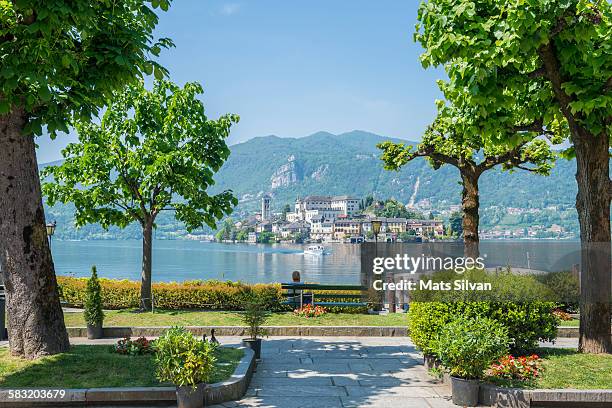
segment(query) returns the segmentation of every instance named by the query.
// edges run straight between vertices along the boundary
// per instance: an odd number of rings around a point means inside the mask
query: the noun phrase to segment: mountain
[[[325,195],[350,195],[360,198],[372,193],[378,199],[395,198],[405,203],[429,200],[435,208],[441,209],[460,203],[461,191],[459,173],[454,167],[445,166],[435,172],[425,159],[416,159],[398,172],[385,171],[379,158],[380,153],[375,144],[386,140],[401,141],[361,131],[354,131],[337,135],[322,131],[303,138],[282,138],[275,136],[256,137],[246,142],[231,146],[230,158],[215,177],[216,184],[211,191],[216,192],[231,189],[239,200],[235,216],[239,217],[258,211],[262,194],[269,193],[272,198],[272,210],[280,211],[285,204],[292,205],[296,198],[310,194]],[[569,228],[574,228],[577,222],[573,208],[576,192],[574,162],[559,160],[550,177],[538,176],[525,171],[505,172],[495,169],[481,178],[481,201],[484,225],[512,222],[516,225],[538,222],[565,224]],[[98,227],[91,226],[76,233],[70,228],[58,230],[58,235],[67,234],[73,238],[129,237],[138,236],[138,228],[130,228],[123,232],[116,230],[104,234]],[[538,218],[510,219],[495,209],[484,209],[493,206],[542,209],[555,206],[542,220]],[[167,215],[159,221],[158,235],[170,238],[186,234],[181,225]],[[66,226],[70,225],[71,209],[66,205],[47,210],[50,217],[61,217]],[[571,208],[562,217],[559,213],[559,208]],[[400,141],[409,145],[414,142]]]

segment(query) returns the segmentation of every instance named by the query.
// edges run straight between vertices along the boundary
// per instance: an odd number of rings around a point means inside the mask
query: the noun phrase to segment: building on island
[[[271,198],[268,194],[265,194],[262,198],[261,219],[263,221],[270,221],[271,219],[271,214],[270,210]]]

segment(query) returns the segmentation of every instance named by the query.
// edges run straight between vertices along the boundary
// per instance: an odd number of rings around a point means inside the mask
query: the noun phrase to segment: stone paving
[[[293,338],[276,337],[263,340],[262,356],[245,397],[240,401],[215,406],[215,408],[225,407],[308,408],[347,407],[390,407],[420,408],[455,407],[449,401],[450,395],[448,388],[432,379],[423,367],[421,357],[407,338],[371,337],[311,337]]]

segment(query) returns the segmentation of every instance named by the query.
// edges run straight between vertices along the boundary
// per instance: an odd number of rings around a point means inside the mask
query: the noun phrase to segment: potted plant
[[[162,382],[170,382],[176,385],[177,403],[178,408],[202,408],[204,404],[204,395],[206,383],[214,369],[216,360],[214,355],[216,344],[200,340],[183,327],[173,327],[167,331],[155,341],[155,361],[157,378]]]
[[[246,347],[250,348],[254,351],[256,360],[261,358],[261,338],[258,337],[265,335],[266,331],[262,327],[268,319],[270,314],[266,311],[265,306],[261,299],[255,296],[255,297],[246,303],[245,311],[242,317],[244,322],[248,328],[247,331],[249,338],[243,339],[242,344]]]
[[[476,406],[478,402],[479,380],[489,366],[507,352],[510,341],[506,327],[495,320],[488,318],[467,318],[462,316],[457,318],[443,328],[435,344],[435,348],[442,365],[449,371],[451,378],[452,399],[454,404],[461,406]]]
[[[104,314],[102,308],[102,303],[101,286],[97,276],[97,271],[96,266],[92,266],[92,276],[88,279],[86,289],[86,296],[84,308],[84,316],[87,326],[87,335],[88,339],[98,339],[103,337],[103,326]]]

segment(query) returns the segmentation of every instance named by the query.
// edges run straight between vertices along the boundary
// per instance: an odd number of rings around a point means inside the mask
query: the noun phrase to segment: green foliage
[[[195,388],[198,384],[207,382],[211,376],[215,367],[215,345],[209,342],[201,341],[183,327],[173,327],[167,331],[155,341],[156,357],[155,355],[156,375],[161,382],[169,381],[178,386],[191,386]]]
[[[449,216],[449,222],[452,236],[460,237],[463,233],[462,218],[462,216],[460,212],[454,212]]]
[[[375,210],[375,215],[379,217],[394,218],[424,219],[422,214],[414,211],[410,211],[406,209],[405,205],[398,201],[393,199],[390,199],[385,201],[383,208]]]
[[[85,122],[101,108],[111,92],[133,82],[136,78],[152,74],[157,78],[165,76],[168,72],[153,59],[160,54],[161,49],[173,46],[171,40],[164,38],[155,41],[152,36],[159,19],[152,9],[159,8],[165,11],[169,8],[170,0],[126,0],[121,2],[103,1],[77,1],[49,0],[44,2],[32,0],[9,1],[1,0],[0,5],[0,44],[0,116],[17,107],[24,109],[30,118],[24,130],[26,134],[41,134],[44,126],[53,138],[58,131],[67,132],[71,113]]]
[[[255,296],[250,299],[246,302],[245,309],[243,316],[243,321],[246,326],[248,326],[248,333],[251,339],[256,339],[261,336],[266,335],[266,331],[262,327],[269,318],[271,314],[266,309],[265,303],[259,297]]]
[[[473,282],[490,282],[493,289],[489,292],[424,291],[418,290],[413,292],[413,300],[410,305],[409,314],[409,328],[412,341],[426,354],[432,354],[435,350],[434,342],[444,326],[453,320],[458,315],[475,318],[486,317],[494,319],[506,327],[512,342],[512,350],[519,353],[534,350],[538,345],[538,341],[551,341],[556,338],[558,321],[552,313],[556,306],[553,294],[532,276],[522,276],[509,273],[489,274],[482,271],[469,271],[462,275],[455,274],[451,271],[434,274],[431,279],[438,282],[459,279],[467,279]]]
[[[560,305],[563,310],[568,311],[576,311],[579,309],[580,293],[580,285],[578,277],[568,271],[560,271],[544,274],[538,276],[538,280],[541,282],[554,293],[555,299]]]
[[[609,91],[612,74],[612,51],[608,45],[612,40],[612,5],[606,1],[578,0],[555,0],[505,1],[483,0],[464,2],[452,0],[435,0],[420,3],[416,37],[425,50],[420,59],[424,66],[445,66],[450,82],[445,94],[462,93],[462,102],[474,107],[474,120],[480,123],[483,137],[493,142],[508,143],[509,137],[499,134],[499,128],[520,124],[524,130],[537,128],[540,132],[553,134],[558,138],[567,137],[567,119],[586,129],[593,135],[610,134],[610,112],[612,105],[612,95]],[[566,156],[573,156],[570,150]]]
[[[164,210],[173,210],[175,218],[185,224],[188,232],[204,224],[214,227],[217,221],[230,212],[237,201],[228,190],[213,196],[206,191],[214,182],[213,177],[231,153],[225,142],[232,124],[238,121],[237,115],[226,115],[217,120],[211,120],[206,117],[203,104],[197,97],[204,91],[198,83],[187,83],[182,89],[169,81],[156,81],[151,92],[141,83],[131,85],[120,93],[115,93],[99,124],[76,120],[75,124],[80,142],[69,144],[63,152],[65,160],[60,166],[48,166],[42,171],[43,176],[53,176],[42,188],[50,204],[71,202],[75,204],[77,226],[98,222],[105,228],[114,225],[124,227],[136,220],[144,227],[154,222],[157,215]]]
[[[224,282],[210,280],[212,281],[188,281],[180,283],[156,283],[152,286],[155,302],[155,308],[173,310],[192,309],[231,310],[243,310],[247,301],[255,295],[262,302],[267,310],[278,311],[287,309],[281,305],[282,300],[280,284],[249,284],[228,281]],[[104,278],[100,280],[102,299],[104,309],[123,309],[139,307],[140,283],[126,280],[113,280]],[[64,302],[75,307],[83,307],[86,300],[86,290],[87,280],[83,278],[75,278],[58,276],[58,281]]]
[[[508,336],[508,329],[494,319],[482,317],[478,318],[469,318],[462,316],[458,316],[443,328],[435,344],[436,352],[443,366],[449,369],[451,376],[469,379],[478,379],[482,377],[485,370],[495,361],[507,353],[510,340]]]
[[[274,242],[276,239],[276,235],[271,232],[266,231],[259,233],[257,237],[257,243],[263,243],[265,244]]]
[[[87,324],[93,326],[102,325],[104,319],[102,293],[102,289],[98,279],[96,266],[92,266],[92,272],[91,276],[87,281],[84,305],[84,318]]]
[[[446,164],[458,168],[461,174],[471,174],[477,177],[499,165],[503,170],[524,169],[538,174],[549,175],[555,157],[545,140],[537,139],[539,132],[517,132],[514,125],[508,125],[499,129],[499,135],[510,135],[511,142],[501,143],[493,143],[482,137],[481,127],[484,125],[474,121],[473,107],[462,105],[465,91],[456,91],[455,93],[447,92],[445,96],[449,102],[437,101],[438,115],[434,121],[427,129],[420,143],[415,147],[403,143],[387,142],[380,143],[376,146],[382,150],[381,159],[384,163],[385,169],[396,171],[411,161],[421,157],[427,158],[433,168],[437,170]],[[449,86],[441,81],[439,84],[443,91]]]
[[[226,240],[232,240],[236,239],[237,233],[234,220],[229,217],[224,219],[220,227],[217,231],[215,235],[215,239],[219,242]]]

